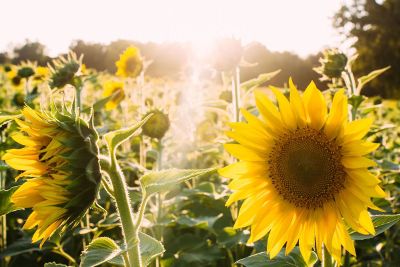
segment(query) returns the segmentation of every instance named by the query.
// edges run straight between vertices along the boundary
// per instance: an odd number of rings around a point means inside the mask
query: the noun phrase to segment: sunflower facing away
[[[236,201],[244,200],[234,228],[251,227],[250,243],[257,241],[269,233],[267,247],[270,257],[274,258],[286,243],[286,253],[290,252],[298,242],[302,256],[308,261],[313,247],[317,252],[322,258],[322,249],[324,245],[336,261],[340,263],[342,247],[355,256],[354,243],[347,230],[347,226],[362,234],[374,234],[375,230],[368,212],[368,208],[379,210],[371,201],[371,197],[384,197],[386,193],[379,187],[380,180],[369,172],[368,168],[376,165],[374,161],[365,157],[369,153],[377,149],[378,144],[361,140],[368,131],[372,122],[369,118],[349,122],[347,117],[348,111],[347,98],[342,89],[335,94],[329,113],[323,96],[312,81],[301,96],[290,79],[290,97],[289,101],[277,88],[272,88],[278,103],[278,108],[262,92],[256,92],[256,105],[263,117],[259,118],[243,109],[242,113],[247,122],[231,123],[232,130],[226,133],[238,144],[225,144],[226,150],[240,161],[219,170],[221,175],[233,179],[229,185],[234,192],[227,201],[227,206]]]
[[[130,46],[121,54],[119,59],[116,63],[117,70],[116,75],[122,77],[130,77],[134,78],[138,76],[139,75],[143,68],[143,64],[142,59],[140,52],[138,48],[133,46]]]
[[[66,227],[75,225],[93,203],[97,194],[101,177],[98,156],[98,149],[96,143],[97,133],[89,127],[85,121],[79,119],[77,120],[67,112],[57,112],[49,114],[36,111],[27,106],[21,111],[25,120],[15,119],[21,131],[11,137],[24,147],[8,150],[2,159],[11,167],[22,172],[15,179],[25,178],[26,182],[12,195],[11,200],[17,207],[26,208],[33,208],[23,227],[25,229],[37,228],[32,238],[32,243],[41,240],[41,245],[58,229],[65,230]]]
[[[113,81],[105,81],[104,86],[103,97],[107,97],[111,96],[110,100],[106,103],[106,110],[110,110],[115,109],[118,105],[125,97],[124,86],[123,82]]]

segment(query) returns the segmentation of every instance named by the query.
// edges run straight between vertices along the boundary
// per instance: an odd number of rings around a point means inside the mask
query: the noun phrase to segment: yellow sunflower
[[[37,228],[32,238],[32,242],[42,240],[40,246],[58,229],[65,230],[66,227],[75,225],[93,203],[97,194],[101,177],[98,156],[98,149],[96,144],[97,134],[84,120],[77,120],[67,112],[50,114],[36,111],[26,106],[22,111],[25,120],[15,119],[21,131],[11,136],[15,141],[23,146],[22,148],[8,150],[2,158],[10,167],[22,171],[15,179],[25,178],[26,182],[12,195],[11,200],[17,207],[26,208],[33,208],[23,227],[25,229]]]
[[[106,110],[111,110],[117,107],[120,102],[125,98],[124,86],[123,82],[113,81],[105,81],[104,86],[103,97],[107,97],[111,96],[110,100],[106,103]]]
[[[140,52],[138,48],[133,46],[130,46],[121,54],[119,59],[116,63],[117,70],[116,75],[122,77],[130,77],[134,78],[138,76],[139,75],[143,68],[143,64],[142,59]]]
[[[257,107],[263,117],[257,117],[243,109],[242,113],[247,122],[231,123],[232,130],[226,134],[239,143],[225,145],[226,150],[241,161],[220,169],[220,175],[234,179],[228,186],[234,191],[227,201],[227,206],[236,201],[244,200],[235,223],[236,228],[251,226],[250,243],[257,241],[269,233],[267,247],[267,251],[271,258],[275,257],[286,243],[286,254],[298,243],[303,257],[308,260],[313,247],[321,258],[321,250],[324,245],[336,261],[340,262],[342,247],[355,256],[354,243],[347,230],[347,226],[362,234],[374,234],[375,230],[368,212],[368,208],[379,210],[371,201],[371,197],[384,197],[386,193],[379,187],[380,180],[367,170],[377,164],[365,156],[376,149],[380,145],[362,140],[368,131],[372,122],[369,118],[349,122],[347,99],[343,90],[338,91],[334,96],[329,113],[323,96],[312,81],[301,96],[290,78],[290,97],[289,101],[277,88],[271,88],[277,99],[279,108],[274,105],[265,94],[259,92],[255,93]]]

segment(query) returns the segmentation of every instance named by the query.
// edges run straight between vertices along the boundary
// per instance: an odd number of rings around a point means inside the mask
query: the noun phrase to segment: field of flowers
[[[0,66],[0,252],[0,267],[41,266],[51,267],[72,266],[161,266],[165,267],[226,266],[400,266],[400,198],[399,194],[400,178],[399,156],[400,150],[400,101],[369,98],[362,95],[362,87],[388,69],[374,70],[362,77],[354,77],[351,67],[355,57],[349,59],[337,50],[327,50],[321,60],[321,66],[315,69],[328,84],[327,88],[318,88],[311,80],[308,88],[296,88],[296,81],[287,76],[287,84],[280,89],[269,82],[279,71],[262,74],[250,81],[240,81],[240,60],[227,64],[194,68],[185,77],[156,79],[146,76],[146,70],[150,63],[144,60],[136,47],[128,47],[116,63],[117,71],[115,75],[86,68],[82,60],[72,53],[54,60],[48,67],[39,66],[34,62]],[[213,72],[215,79],[204,79],[204,71]]]

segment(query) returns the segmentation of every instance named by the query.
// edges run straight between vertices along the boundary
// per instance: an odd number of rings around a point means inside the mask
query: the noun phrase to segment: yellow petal
[[[275,134],[279,134],[282,130],[284,126],[282,122],[280,113],[277,108],[268,98],[264,93],[257,91],[255,91],[255,95],[256,105],[261,114],[264,118],[267,124]]]
[[[282,120],[286,127],[292,130],[294,130],[297,128],[297,124],[296,119],[293,113],[289,102],[285,96],[278,89],[274,87],[270,87],[273,92],[275,95],[279,105],[279,108]]]
[[[314,82],[311,82],[304,92],[303,97],[304,102],[308,119],[309,117],[309,125],[316,130],[320,130],[323,126],[325,122],[327,114],[327,107],[326,102],[322,94],[317,88]]]
[[[239,159],[239,160],[250,161],[265,161],[267,156],[260,153],[256,153],[255,151],[248,148],[242,145],[238,144],[225,144],[224,146],[225,150],[231,154],[233,156]]]
[[[344,156],[341,161],[344,167],[347,168],[352,169],[365,168],[377,166],[376,162],[370,159],[363,157],[352,157]]]
[[[361,156],[366,155],[376,150],[380,145],[379,143],[365,142],[367,141],[360,140],[357,140],[350,142],[343,145],[342,150],[342,154],[346,156]]]
[[[373,119],[369,118],[365,118],[363,119],[357,120],[350,122],[345,126],[343,135],[345,135],[341,138],[343,139],[343,143],[347,143],[355,140],[359,140],[363,138],[368,132],[370,128],[373,121]]]
[[[250,177],[251,176],[258,176],[264,174],[266,175],[267,171],[267,167],[266,164],[261,163],[257,162],[250,162],[242,161],[240,162],[234,163],[223,168],[218,170],[218,171],[221,176],[234,179],[246,176]]]
[[[326,134],[330,140],[336,138],[340,131],[347,121],[348,111],[347,102],[347,98],[344,94],[344,90],[342,89],[335,94],[329,114],[327,118],[324,130]]]
[[[307,117],[304,105],[301,97],[291,78],[289,78],[290,96],[290,103],[293,114],[297,117],[297,123],[299,127],[303,127],[306,125],[307,121]]]

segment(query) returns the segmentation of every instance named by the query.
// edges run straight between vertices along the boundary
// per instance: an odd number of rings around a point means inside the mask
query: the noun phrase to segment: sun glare
[[[108,1],[58,1],[42,0],[43,6],[31,1],[16,0],[2,3],[3,10],[19,10],[21,16],[29,19],[29,28],[23,20],[13,20],[13,12],[5,12],[2,17],[6,21],[13,21],[13,31],[3,30],[0,47],[6,48],[12,42],[23,42],[25,38],[45,43],[52,55],[65,51],[73,40],[81,39],[94,42],[107,43],[119,39],[126,39],[144,42],[152,41],[157,42],[190,42],[204,52],[205,47],[214,40],[223,37],[234,37],[240,39],[245,43],[253,41],[258,41],[266,45],[268,49],[275,51],[291,51],[304,56],[308,54],[317,52],[327,45],[338,44],[338,38],[331,26],[331,18],[340,5],[341,1],[320,1],[316,0],[294,1],[287,0],[277,1],[264,1],[260,0],[238,1],[221,0],[185,1],[180,0],[162,1],[128,1],[122,0]],[[46,15],[33,17],[34,11],[40,9],[46,5]],[[67,14],[74,14],[73,18]]]

